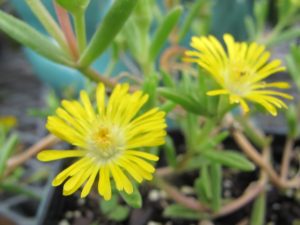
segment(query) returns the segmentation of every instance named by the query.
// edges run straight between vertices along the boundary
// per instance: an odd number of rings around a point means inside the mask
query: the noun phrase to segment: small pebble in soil
[[[79,210],[75,210],[77,211],[74,211],[74,218],[79,218],[83,215],[82,214]]]
[[[224,188],[231,188],[232,186],[232,181],[228,179],[224,180],[223,184]]]
[[[224,197],[227,198],[231,198],[232,196],[231,191],[229,190],[225,190],[224,193]]]
[[[166,199],[167,197],[167,193],[163,190],[160,191],[160,196],[162,199]]]
[[[163,225],[163,224],[158,222],[152,221],[150,221],[146,224],[149,225]]]
[[[81,206],[85,205],[86,201],[86,199],[80,198],[77,200],[77,205],[80,206]]]
[[[65,214],[65,218],[68,219],[70,219],[74,217],[74,213],[71,211],[67,211]]]
[[[70,223],[65,219],[64,219],[60,221],[58,225],[70,225]]]
[[[174,224],[170,221],[169,221],[164,224],[166,225],[172,225]]]
[[[195,192],[193,188],[189,186],[182,186],[180,189],[180,191],[184,194],[189,195],[193,195]]]
[[[272,214],[271,216],[271,220],[274,221],[276,221],[278,219],[278,215],[276,214]]]
[[[211,221],[205,220],[204,220],[200,222],[199,225],[214,225]]]
[[[297,175],[298,171],[298,169],[291,168],[288,173],[288,177],[295,177]]]
[[[268,221],[266,225],[274,225],[276,224],[272,221],[269,221],[269,223]]]
[[[267,184],[266,186],[266,190],[269,191],[270,191],[274,188],[273,187],[271,184]]]
[[[159,200],[161,196],[160,193],[160,191],[155,189],[154,189],[150,191],[148,195],[148,198],[151,202],[155,202]]]
[[[287,189],[285,192],[285,195],[290,198],[292,198],[294,193],[295,192],[291,189]]]
[[[280,210],[281,206],[279,203],[275,203],[273,204],[272,205],[272,209],[275,210]]]

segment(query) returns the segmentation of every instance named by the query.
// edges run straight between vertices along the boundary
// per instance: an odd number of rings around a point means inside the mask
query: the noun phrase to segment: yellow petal
[[[67,178],[67,177],[71,176],[79,171],[89,163],[90,163],[90,160],[87,158],[83,158],[74,163],[70,166],[65,169],[56,176],[52,182],[53,187],[54,186],[57,186],[63,183]]]
[[[100,169],[99,176],[98,191],[101,196],[103,196],[105,200],[110,200],[111,198],[111,185],[110,181],[109,168],[106,166],[105,166]]]
[[[96,177],[99,171],[99,166],[97,167],[95,167],[87,182],[84,187],[81,193],[81,198],[84,198],[89,194],[92,187],[94,183]]]
[[[126,153],[132,155],[140,157],[153,161],[158,161],[159,159],[159,157],[155,155],[149,153],[138,151],[131,150],[127,150]]]
[[[127,154],[126,153],[126,158],[135,163],[141,167],[145,170],[150,173],[153,173],[155,170],[156,169],[152,166],[154,165],[152,165],[146,161],[137,157]]]
[[[104,87],[103,83],[100,83],[97,88],[96,93],[96,97],[98,112],[100,116],[103,116],[105,113],[105,102],[106,96],[105,85]]]
[[[140,175],[139,171],[134,168],[131,163],[129,163],[126,159],[122,159],[125,157],[121,158],[119,158],[118,163],[118,165],[128,172],[138,183],[141,183],[143,181],[143,177]]]
[[[90,99],[86,91],[81,91],[80,94],[80,98],[83,105],[87,115],[88,115],[89,120],[91,121],[95,119],[95,114],[94,110],[90,101]]]
[[[229,91],[225,89],[220,89],[218,90],[208,91],[207,94],[209,96],[214,96],[218,95],[229,94]]]
[[[37,155],[38,160],[48,162],[46,161],[51,161],[59,159],[74,157],[78,157],[83,156],[86,154],[86,151],[80,150],[45,150],[41,152]]]

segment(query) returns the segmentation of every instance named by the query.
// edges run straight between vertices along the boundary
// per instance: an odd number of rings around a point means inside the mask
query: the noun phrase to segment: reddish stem
[[[40,140],[23,152],[10,158],[7,162],[7,166],[5,174],[5,176],[9,175],[14,169],[23,164],[28,160],[34,156],[42,150],[49,147],[54,145],[59,142],[59,139],[53,135],[49,134],[49,135],[45,137]]]
[[[53,3],[56,13],[59,23],[67,41],[70,51],[74,59],[77,60],[79,57],[78,48],[75,35],[73,30],[71,22],[67,11],[61,7],[54,1],[53,2]]]

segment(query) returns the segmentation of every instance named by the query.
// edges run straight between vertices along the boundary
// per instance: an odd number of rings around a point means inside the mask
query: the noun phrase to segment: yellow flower
[[[10,129],[16,126],[17,124],[17,118],[13,116],[0,116],[0,127],[2,126],[8,129]]]
[[[97,110],[95,111],[86,92],[82,91],[80,95],[81,102],[77,101],[62,101],[62,107],[58,108],[55,116],[50,116],[46,124],[47,129],[58,137],[68,142],[77,147],[77,150],[46,150],[38,154],[38,159],[42,161],[50,161],[64,158],[77,157],[77,161],[58,174],[53,181],[53,186],[61,185],[64,181],[63,192],[64,195],[71,195],[83,185],[81,197],[86,197],[89,193],[97,177],[98,179],[98,192],[106,200],[111,199],[111,183],[110,178],[112,177],[116,185],[117,190],[124,191],[130,195],[133,191],[133,187],[131,178],[140,183],[144,180],[151,180],[155,169],[149,161],[157,161],[158,157],[152,154],[136,149],[143,147],[150,147],[164,144],[164,139],[166,132],[165,113],[156,108],[152,109],[141,115],[137,116],[138,112],[148,99],[148,95],[144,94],[140,91],[137,91],[132,94],[128,93],[129,88],[129,84],[120,84],[115,87],[106,105],[106,92],[103,84],[99,84],[96,91]]]
[[[230,104],[239,103],[244,111],[245,112],[249,112],[249,107],[247,101],[251,101],[262,106],[273,115],[277,115],[277,108],[287,108],[286,104],[280,99],[278,97],[292,99],[292,96],[269,88],[285,89],[290,87],[287,82],[276,82],[268,83],[263,80],[277,72],[284,71],[285,69],[281,64],[281,60],[273,60],[269,62],[270,54],[269,52],[265,51],[265,46],[257,44],[255,42],[248,44],[244,42],[235,42],[234,38],[229,34],[225,34],[223,38],[225,42],[227,51],[223,47],[219,41],[214,36],[202,37],[192,37],[191,46],[197,51],[186,51],[186,57],[184,61],[195,62],[208,72],[221,87],[220,89],[209,91],[207,94],[211,96],[218,95],[229,95]]]

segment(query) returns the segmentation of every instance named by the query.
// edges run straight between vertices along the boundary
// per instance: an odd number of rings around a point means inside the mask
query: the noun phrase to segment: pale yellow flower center
[[[231,66],[225,77],[224,83],[226,88],[232,93],[239,96],[243,96],[247,94],[251,89],[251,82],[249,82],[249,78],[252,72],[251,69],[249,69],[245,66],[240,63]]]
[[[118,126],[110,124],[105,124],[103,125],[97,126],[93,131],[88,139],[88,148],[90,152],[96,159],[101,161],[106,160],[112,159],[116,157],[121,153],[124,151],[125,142],[124,131]]]

